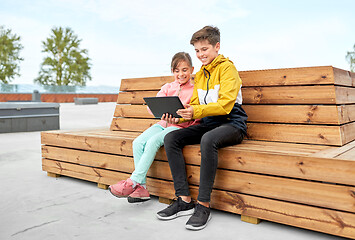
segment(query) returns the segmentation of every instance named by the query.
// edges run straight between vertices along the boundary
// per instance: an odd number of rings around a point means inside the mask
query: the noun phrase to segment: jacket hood
[[[219,54],[211,63],[205,66],[203,66],[202,65],[201,70],[205,69],[210,72],[213,71],[214,68],[220,64],[224,62],[227,62],[228,61],[232,63],[233,65],[233,63],[229,58],[225,58],[222,54]]]

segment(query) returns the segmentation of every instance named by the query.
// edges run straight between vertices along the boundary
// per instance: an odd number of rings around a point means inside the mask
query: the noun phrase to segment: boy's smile
[[[218,52],[220,48],[220,44],[219,42],[214,46],[210,44],[208,40],[204,40],[194,43],[194,45],[195,49],[197,58],[201,61],[203,65],[207,65],[211,63],[218,55]]]

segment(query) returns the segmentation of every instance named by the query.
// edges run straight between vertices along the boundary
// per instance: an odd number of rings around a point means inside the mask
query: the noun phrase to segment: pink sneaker
[[[147,189],[142,186],[139,184],[137,184],[137,186],[133,193],[131,193],[128,197],[128,202],[131,203],[142,202],[150,200],[150,195]]]
[[[136,188],[137,188],[138,184],[133,189],[133,183],[131,179],[129,177],[127,180],[123,180],[113,185],[111,185],[109,186],[109,190],[114,196],[119,197],[126,197],[133,193]]]

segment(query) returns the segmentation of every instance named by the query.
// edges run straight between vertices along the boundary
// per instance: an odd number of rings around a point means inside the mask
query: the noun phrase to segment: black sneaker
[[[208,207],[206,207],[200,204],[197,204],[195,208],[195,210],[193,214],[187,222],[185,226],[187,228],[185,229],[194,230],[200,230],[206,227],[206,226],[208,222],[211,218],[210,208]]]
[[[187,203],[182,200],[181,197],[178,197],[178,199],[168,206],[168,207],[161,211],[156,214],[157,218],[161,220],[169,220],[177,218],[177,217],[189,215],[193,214],[195,205],[191,199],[191,203]]]

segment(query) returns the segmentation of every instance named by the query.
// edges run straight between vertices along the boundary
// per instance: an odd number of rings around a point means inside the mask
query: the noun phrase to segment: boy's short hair
[[[192,68],[193,67],[192,62],[192,60],[189,54],[185,52],[177,52],[173,57],[171,63],[171,68],[173,72],[176,69],[180,62],[185,61],[188,65],[188,66]]]
[[[190,44],[193,45],[197,42],[200,41],[207,40],[210,44],[214,46],[219,42],[220,42],[220,32],[218,28],[216,27],[210,26],[206,26],[194,33],[190,41]]]

